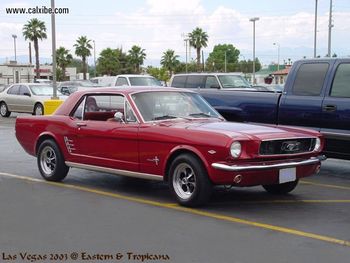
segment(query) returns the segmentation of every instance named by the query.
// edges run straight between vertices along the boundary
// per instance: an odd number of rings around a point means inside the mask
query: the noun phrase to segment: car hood
[[[163,123],[160,125],[170,126],[174,128],[182,128],[190,130],[194,130],[212,132],[223,134],[233,138],[248,139],[258,140],[279,139],[291,138],[310,137],[318,136],[318,132],[295,128],[283,126],[265,125],[259,125],[242,123],[221,121],[188,121],[179,122],[170,122]]]

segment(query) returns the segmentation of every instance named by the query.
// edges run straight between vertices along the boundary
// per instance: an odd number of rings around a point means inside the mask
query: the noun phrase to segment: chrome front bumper
[[[303,165],[307,165],[316,164],[327,159],[324,155],[316,157],[311,157],[310,159],[299,161],[291,162],[287,162],[275,164],[250,165],[230,165],[218,163],[213,163],[212,166],[214,168],[220,170],[236,172],[242,171],[263,170],[272,169],[276,169],[294,167]]]

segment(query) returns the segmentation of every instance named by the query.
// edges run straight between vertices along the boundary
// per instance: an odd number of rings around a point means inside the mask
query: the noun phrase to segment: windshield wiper
[[[214,117],[206,113],[202,112],[197,112],[199,113],[193,113],[189,114],[189,116],[194,117],[206,117],[210,118]]]

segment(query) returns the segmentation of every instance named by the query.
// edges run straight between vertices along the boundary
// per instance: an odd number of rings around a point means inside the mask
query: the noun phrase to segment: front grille
[[[294,139],[286,139],[266,141],[262,141],[260,147],[259,154],[262,155],[273,155],[294,154],[305,153],[313,151],[314,148],[316,143],[316,139],[314,138],[296,138]]]

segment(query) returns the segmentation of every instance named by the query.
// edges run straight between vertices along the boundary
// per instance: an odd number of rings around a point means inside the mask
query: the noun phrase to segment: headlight
[[[314,146],[314,151],[318,151],[320,149],[321,145],[321,140],[318,138],[316,138],[315,147]]]
[[[240,156],[241,152],[241,143],[237,141],[238,142],[233,142],[231,145],[230,150],[231,156],[234,158],[238,158]]]

